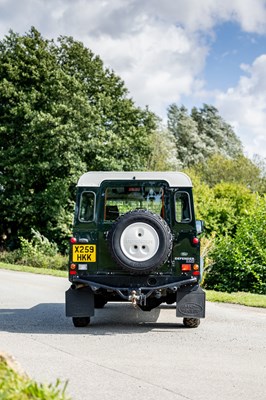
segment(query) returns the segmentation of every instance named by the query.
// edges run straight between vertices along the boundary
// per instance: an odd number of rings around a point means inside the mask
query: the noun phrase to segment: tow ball
[[[129,294],[129,302],[130,300],[134,308],[138,307],[137,306],[137,300],[139,300],[139,295],[136,294],[138,293],[134,290],[133,289],[130,296]]]
[[[128,300],[131,301],[132,304],[135,309],[139,303],[141,305],[146,305],[146,296],[140,292],[138,294],[136,290],[132,290],[130,295],[128,296]]]

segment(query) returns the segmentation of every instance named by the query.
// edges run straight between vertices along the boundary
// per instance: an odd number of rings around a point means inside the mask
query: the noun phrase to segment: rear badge
[[[193,257],[175,257],[175,261],[185,261],[187,263],[193,263],[195,262],[195,258]]]

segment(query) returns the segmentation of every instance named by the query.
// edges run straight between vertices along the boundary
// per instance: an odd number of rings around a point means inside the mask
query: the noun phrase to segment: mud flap
[[[176,316],[186,318],[205,318],[205,292],[198,286],[192,287],[194,288],[188,287],[182,288],[177,292],[176,299]]]
[[[85,287],[78,289],[73,289],[70,287],[65,293],[66,317],[89,317],[94,316],[94,295],[92,291],[89,287]]]

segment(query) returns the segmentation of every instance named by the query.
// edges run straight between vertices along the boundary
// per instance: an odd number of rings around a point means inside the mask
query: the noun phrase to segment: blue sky
[[[227,88],[236,86],[242,72],[241,68],[241,64],[251,64],[253,60],[262,54],[266,54],[266,35],[244,32],[237,22],[225,22],[215,27],[214,31],[215,37],[210,42],[210,52],[206,59],[206,65],[204,69],[203,75],[206,82],[206,90],[213,90],[217,89],[222,90],[226,90]]]
[[[131,96],[137,105],[142,107],[146,105],[165,121],[167,107],[172,103],[183,104],[189,108],[194,106],[201,107],[203,103],[214,104],[227,122],[231,123],[244,146],[245,153],[251,157],[256,154],[266,158],[266,0],[74,0],[0,0],[0,39],[11,29],[23,35],[34,25],[45,38],[56,38],[61,35],[69,35],[81,41],[104,61],[105,66],[112,68],[125,82]]]

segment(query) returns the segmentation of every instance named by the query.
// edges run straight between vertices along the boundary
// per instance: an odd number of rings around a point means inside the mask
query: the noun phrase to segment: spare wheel
[[[113,225],[111,230],[108,235],[108,238],[111,254],[116,263],[124,269],[134,273],[147,273],[153,271],[166,262],[171,252],[173,241],[170,229],[166,222],[160,216],[149,211],[140,209],[128,212],[119,218]]]

